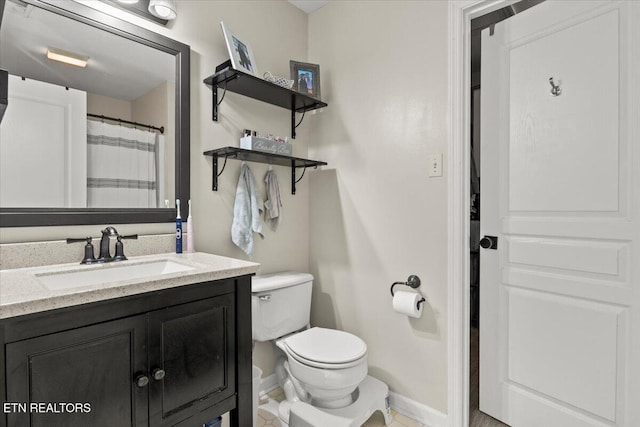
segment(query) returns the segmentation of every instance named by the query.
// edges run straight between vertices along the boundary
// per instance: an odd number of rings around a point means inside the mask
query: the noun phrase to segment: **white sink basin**
[[[158,260],[143,263],[129,264],[126,261],[96,266],[87,266],[83,269],[63,272],[51,272],[36,274],[36,278],[46,287],[50,290],[57,290],[123,281],[158,276],[192,270],[196,268],[194,267],[169,260]]]

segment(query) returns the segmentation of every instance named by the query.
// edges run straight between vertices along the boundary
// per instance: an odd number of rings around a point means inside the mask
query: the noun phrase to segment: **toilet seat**
[[[365,342],[357,336],[343,331],[315,327],[290,336],[282,341],[287,350],[288,354],[302,364],[313,367],[327,369],[344,369],[366,362],[367,347]]]

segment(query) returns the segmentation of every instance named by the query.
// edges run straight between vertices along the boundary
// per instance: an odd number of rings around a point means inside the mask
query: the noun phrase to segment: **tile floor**
[[[388,427],[425,427],[424,425],[392,409],[393,421]],[[277,427],[281,427],[281,423],[275,416],[264,410],[259,408],[258,413],[258,420],[257,427],[270,426]],[[385,427],[383,416],[377,411],[373,416],[366,421],[363,427]],[[277,388],[268,393],[269,397],[278,401],[284,400],[284,392],[279,388]]]

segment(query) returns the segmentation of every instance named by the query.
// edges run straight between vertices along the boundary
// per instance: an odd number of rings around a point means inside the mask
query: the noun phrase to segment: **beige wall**
[[[103,115],[115,118],[119,118],[125,120],[131,120],[132,110],[132,106],[131,102],[93,93],[87,93],[87,113]]]
[[[436,1],[334,1],[309,16],[309,62],[320,64],[322,95],[329,106],[308,125],[315,138],[308,151],[311,157],[327,161],[329,165],[310,175],[310,269],[316,278],[312,306],[312,323],[339,328],[360,335],[368,344],[370,373],[387,382],[392,390],[443,412],[447,411],[447,329],[446,322],[447,184],[445,178],[429,178],[427,172],[427,158],[430,154],[445,153],[447,145],[447,3]],[[420,290],[428,300],[422,319],[411,319],[393,312],[389,287],[392,282],[406,279],[411,274],[416,274],[423,280]]]
[[[165,186],[164,194],[161,195],[160,200],[170,200],[172,204],[175,197],[175,128],[174,124],[175,118],[175,83],[171,82],[163,82],[163,83],[139,97],[131,102],[131,120],[141,123],[148,124],[157,127],[164,127],[165,155],[164,180]]]
[[[260,74],[270,70],[274,75],[289,76],[289,59],[307,58],[307,15],[285,1],[182,1],[177,2],[178,18],[165,27],[126,14],[122,15],[125,19],[189,45],[191,50],[191,194],[194,212],[195,245],[197,250],[244,259],[249,258],[231,242],[230,233],[240,162],[231,159],[220,179],[218,192],[211,192],[211,158],[203,156],[203,151],[226,146],[238,146],[242,129],[248,128],[283,136],[290,135],[290,113],[286,110],[228,92],[219,110],[220,122],[211,122],[211,91],[202,80],[215,72],[215,67],[229,58],[219,24],[221,20],[251,45]],[[260,273],[288,270],[308,271],[308,245],[309,200],[308,177],[300,182],[295,197],[290,192],[290,168],[274,167],[279,179],[284,206],[283,219],[276,234],[265,227],[265,239],[257,242],[254,261],[261,263]],[[0,229],[0,242],[62,239],[69,236],[84,236],[101,226],[80,227],[51,227]],[[269,342],[256,345],[255,360],[267,375],[273,372],[273,352]],[[298,137],[294,142],[294,156],[307,156],[308,127],[316,118],[308,116],[298,131]],[[116,226],[120,232],[133,233],[145,230],[154,233],[171,232],[172,224]],[[267,169],[267,165],[249,164],[256,179],[261,184]]]
[[[330,105],[323,112],[307,115],[294,142],[294,155],[319,159],[330,163],[320,171],[308,171],[295,196],[290,195],[289,170],[277,166],[284,206],[283,223],[276,234],[266,228],[264,240],[257,242],[254,260],[262,264],[259,274],[288,269],[311,272],[317,277],[311,318],[314,324],[344,329],[362,337],[368,343],[371,374],[387,382],[394,391],[446,413],[447,380],[446,273],[446,179],[427,177],[427,155],[447,152],[447,3],[443,1],[334,1],[308,17],[285,1],[179,1],[178,19],[165,28],[129,15],[128,20],[191,45],[191,195],[194,205],[196,250],[248,259],[229,241],[239,162],[230,160],[219,182],[219,192],[211,192],[211,159],[202,155],[205,150],[237,144],[240,131],[245,128],[289,136],[289,112],[228,92],[220,108],[220,122],[211,122],[211,92],[201,81],[228,57],[219,25],[220,19],[251,44],[260,74],[268,70],[277,75],[289,76],[289,58],[320,64],[323,99]],[[423,282],[420,289],[429,300],[422,318],[411,320],[392,311],[389,287],[394,280],[405,280],[409,274],[418,274]],[[0,229],[0,241],[50,240],[89,233],[100,226]],[[269,344],[257,344],[253,359],[269,375],[273,370],[273,352]],[[170,233],[173,224],[135,225],[122,226],[122,233]],[[268,166],[251,164],[256,179],[261,182]]]

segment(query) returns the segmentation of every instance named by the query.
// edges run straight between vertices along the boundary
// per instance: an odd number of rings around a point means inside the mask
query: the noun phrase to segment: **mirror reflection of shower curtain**
[[[158,206],[158,175],[161,171],[155,164],[163,154],[158,151],[158,140],[160,139],[156,133],[92,120],[87,120],[87,207],[92,208],[96,207],[105,208],[152,208]]]

